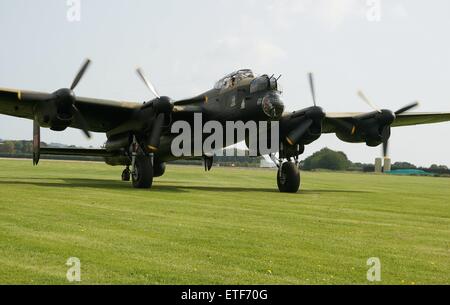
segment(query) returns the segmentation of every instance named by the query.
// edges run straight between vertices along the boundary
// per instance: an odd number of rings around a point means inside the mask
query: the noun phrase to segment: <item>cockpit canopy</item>
[[[216,83],[214,87],[215,89],[219,89],[219,90],[236,86],[237,85],[243,80],[246,79],[251,79],[255,78],[255,76],[251,69],[242,69],[240,70],[239,70],[229,74],[218,81]]]

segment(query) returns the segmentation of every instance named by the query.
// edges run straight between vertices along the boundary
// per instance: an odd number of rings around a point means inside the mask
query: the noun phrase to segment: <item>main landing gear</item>
[[[300,172],[296,163],[292,162],[283,162],[278,170],[277,177],[277,184],[280,192],[287,193],[297,193],[299,189],[300,185]]]
[[[151,188],[153,180],[153,175],[152,156],[142,155],[137,155],[133,163],[132,178],[132,183],[134,188]]]
[[[153,168],[151,165],[151,157],[143,155],[136,156],[134,170],[130,170],[129,166],[127,166],[122,173],[121,180],[127,182],[132,179],[133,187],[138,188],[151,188],[153,180]]]
[[[153,154],[148,154],[144,152],[134,137],[133,142],[130,147],[131,163],[131,170],[128,164],[122,173],[122,181],[128,181],[132,180],[133,188],[151,188],[153,180],[154,175],[153,166]]]
[[[275,159],[274,155],[270,155],[271,158],[278,167],[277,179],[277,183],[279,191],[283,193],[297,193],[300,187],[300,183],[301,181],[300,176],[300,172],[298,166],[298,159],[294,157],[294,162],[289,159],[284,161],[280,159]]]

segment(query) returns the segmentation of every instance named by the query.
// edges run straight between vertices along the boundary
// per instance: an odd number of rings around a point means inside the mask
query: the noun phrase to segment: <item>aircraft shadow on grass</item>
[[[121,181],[94,179],[66,178],[26,178],[26,180],[7,180],[7,177],[0,177],[0,185],[6,184],[23,185],[32,185],[41,187],[64,188],[86,188],[101,189],[118,190],[137,191],[130,187],[129,183],[125,183]],[[245,191],[274,193],[278,193],[277,189],[258,188],[250,187],[226,186],[188,185],[188,181],[185,185],[155,185],[150,193],[161,192],[171,193],[186,192],[190,190],[220,192],[245,192]],[[299,192],[301,194],[314,194],[337,193],[370,193],[370,191],[354,190],[317,189],[306,189]],[[181,181],[164,181],[164,183],[170,183],[179,184]]]

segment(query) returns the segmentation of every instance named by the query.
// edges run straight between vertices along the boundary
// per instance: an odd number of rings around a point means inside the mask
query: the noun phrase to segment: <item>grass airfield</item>
[[[344,173],[302,173],[302,190],[297,194],[280,194],[276,187],[275,170],[215,168],[206,174],[202,167],[167,166],[166,175],[155,179],[153,190],[136,190],[128,183],[120,181],[121,167],[111,167],[98,163],[44,161],[37,167],[31,167],[31,161],[0,160],[0,284],[67,284],[65,263],[70,256],[81,259],[81,284],[371,284],[366,278],[368,257],[379,257],[382,265],[381,284],[450,284],[450,178],[400,177]]]

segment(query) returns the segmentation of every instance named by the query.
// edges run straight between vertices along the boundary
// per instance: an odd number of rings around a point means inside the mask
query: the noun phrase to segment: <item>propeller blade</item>
[[[294,129],[288,134],[287,139],[286,139],[289,144],[294,145],[298,143],[298,142],[304,134],[308,131],[309,127],[313,124],[313,120],[308,118],[304,121],[296,128]]]
[[[310,88],[312,96],[314,106],[317,106],[316,99],[315,89],[314,82],[313,73],[309,73],[308,75],[309,79]]]
[[[74,122],[76,122],[79,126],[87,138],[91,138],[91,134],[90,134],[88,125],[81,113],[75,105],[72,105]]]
[[[389,142],[388,141],[384,141],[383,144],[383,157],[386,158],[388,154],[388,146]]]
[[[156,118],[153,124],[152,129],[150,136],[150,140],[148,144],[148,148],[153,152],[158,150],[160,145],[160,139],[162,131],[162,128],[164,123],[165,115],[164,113],[160,113]]]
[[[358,93],[357,93],[360,98],[365,102],[373,109],[380,113],[381,113],[381,111],[379,107],[377,107],[366,97],[362,91],[358,91]]]
[[[416,101],[416,102],[410,104],[396,111],[395,114],[398,115],[408,111],[418,106],[419,106],[419,102]]]
[[[144,73],[141,68],[138,68],[136,71],[139,76],[143,81],[146,85],[149,90],[156,96],[154,97],[160,98],[160,96],[157,92],[155,88],[151,82],[145,77]]]
[[[84,75],[89,66],[91,62],[91,60],[90,59],[86,59],[84,63],[77,74],[70,88],[72,90],[74,90]]]
[[[389,126],[387,126],[383,129],[382,136],[383,153],[383,157],[385,157],[386,158],[388,154],[389,138],[390,136]]]
[[[40,127],[38,122],[36,118],[35,118],[33,122],[33,165],[38,165],[40,158]]]

